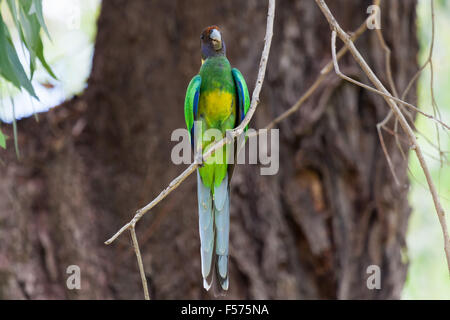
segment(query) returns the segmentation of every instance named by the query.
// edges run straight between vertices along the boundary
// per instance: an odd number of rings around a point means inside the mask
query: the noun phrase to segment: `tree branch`
[[[333,68],[333,62],[331,59],[327,64],[321,71],[319,75],[315,81],[310,87],[299,99],[294,105],[272,121],[264,128],[271,129],[275,127],[279,123],[287,118],[297,111],[308,98],[314,93],[321,83],[325,80],[326,76]],[[352,40],[357,40],[367,29],[367,19],[360,26],[352,35]],[[349,49],[345,46],[341,48],[337,54],[338,61]]]
[[[141,255],[137,238],[134,227],[130,227],[130,231],[133,244],[133,248],[134,248],[138,263],[139,271],[140,271],[141,279],[143,287],[145,300],[150,300],[146,278],[144,269]]]
[[[397,102],[406,104],[402,101],[393,97],[387,90],[371,69],[357,49],[347,33],[341,28],[329,9],[324,0],[315,0],[317,4],[325,16],[329,23],[332,30],[332,49],[334,65],[337,73],[345,79],[358,85],[382,95],[402,127],[407,136],[411,146],[414,150],[425,175],[433,200],[442,230],[444,238],[444,248],[446,255],[449,272],[450,272],[450,241],[444,211],[427,165],[420,147],[416,139],[414,132],[410,126],[396,103]],[[336,33],[339,37],[349,49],[356,61],[370,80],[378,90],[372,88],[347,77],[339,72],[336,58],[335,47],[335,43]]]
[[[351,78],[342,73],[339,68],[336,57],[336,51],[335,44],[334,42],[334,47],[333,51],[334,55],[333,59],[334,67],[336,74],[343,79],[366,89],[382,96],[386,99],[390,99],[400,104],[408,107],[412,109],[435,122],[439,124],[445,129],[450,130],[450,126],[438,119],[433,116],[422,111],[417,107],[411,104],[393,96],[383,86],[384,92],[382,89],[378,90],[358,81]],[[331,40],[335,42],[335,36],[334,34],[334,40]],[[400,113],[402,111],[399,109]],[[375,84],[377,87],[376,83]]]

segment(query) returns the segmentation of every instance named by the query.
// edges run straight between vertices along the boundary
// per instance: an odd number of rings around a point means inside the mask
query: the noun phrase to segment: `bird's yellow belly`
[[[227,119],[232,113],[236,106],[235,95],[225,91],[214,90],[216,91],[205,92],[200,95],[199,108],[199,115],[204,117],[209,127],[216,127],[215,122],[221,122]]]

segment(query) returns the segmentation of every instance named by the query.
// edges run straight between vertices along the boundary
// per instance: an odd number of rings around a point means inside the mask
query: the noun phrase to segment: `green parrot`
[[[192,145],[202,145],[203,153],[216,141],[205,132],[209,129],[217,129],[224,138],[227,130],[231,130],[241,123],[249,109],[250,101],[247,85],[240,71],[236,68],[232,68],[226,56],[225,44],[218,26],[210,26],[201,33],[201,49],[202,65],[198,74],[191,81],[187,89],[185,100],[185,117],[187,128],[190,133]],[[199,229],[201,248],[201,267],[204,289],[209,290],[215,277],[217,281],[217,288],[221,291],[227,291],[229,286],[228,267],[230,216],[230,182],[235,164],[226,164],[228,156],[225,145],[221,153],[219,149],[197,170]],[[233,147],[236,151],[236,141]],[[194,128],[197,124],[200,128]]]

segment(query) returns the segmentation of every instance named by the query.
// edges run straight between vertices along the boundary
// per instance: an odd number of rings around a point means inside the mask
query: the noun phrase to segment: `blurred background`
[[[435,215],[433,203],[426,186],[426,181],[417,159],[411,154],[409,164],[410,169],[411,189],[408,197],[413,210],[409,223],[408,232],[408,244],[410,263],[406,285],[402,295],[404,299],[450,299],[450,279],[448,275],[448,270],[442,247],[443,243],[441,228]],[[436,1],[435,22],[435,40],[433,57],[434,69],[434,87],[436,101],[445,123],[450,117],[450,80],[446,75],[450,70],[450,62],[448,58],[450,54],[450,41],[444,31],[450,27],[450,4],[446,1]],[[418,138],[428,155],[427,159],[440,194],[443,207],[447,213],[450,209],[450,168],[448,160],[441,163],[439,152],[422,138]],[[422,0],[418,2],[417,13],[417,24],[420,47],[419,61],[421,65],[428,59],[432,34],[430,1]],[[427,112],[433,113],[430,90],[430,73],[429,68],[421,76],[418,83],[418,104]],[[432,123],[419,116],[416,120],[416,127],[432,141],[438,141],[436,129]],[[445,156],[450,155],[450,142],[449,135],[440,130],[441,149]]]
[[[265,297],[277,298],[282,297],[288,298],[323,298],[343,297],[382,298],[402,298],[402,299],[450,299],[450,281],[443,249],[443,238],[431,197],[427,191],[426,182],[417,160],[411,152],[407,171],[411,184],[407,196],[412,209],[407,226],[406,250],[396,249],[401,260],[409,263],[409,267],[407,268],[406,281],[404,286],[401,285],[391,288],[389,284],[383,284],[383,287],[387,286],[389,291],[385,296],[375,294],[373,295],[343,294],[345,290],[339,284],[326,288],[307,283],[304,288],[300,288],[298,292],[290,287],[296,287],[296,282],[293,279],[300,274],[306,277],[314,273],[317,281],[330,281],[330,283],[340,283],[336,278],[345,277],[345,272],[337,272],[336,275],[330,276],[326,267],[327,262],[323,263],[326,258],[322,257],[319,264],[309,257],[312,251],[312,257],[317,249],[312,244],[306,245],[314,240],[309,238],[302,222],[297,223],[301,231],[298,239],[291,239],[287,237],[283,241],[293,246],[298,243],[300,255],[306,250],[307,251],[305,261],[300,259],[300,271],[292,272],[291,259],[285,257],[277,260],[277,270],[287,269],[288,271],[279,271],[281,287],[276,286],[276,293],[265,295],[256,293],[259,289],[263,292],[271,285],[270,283],[278,280],[263,280],[254,279],[254,276],[247,275],[251,272],[252,264],[240,263],[239,261],[244,259],[246,254],[251,256],[253,253],[244,253],[241,255],[236,247],[246,243],[247,239],[238,237],[236,234],[234,236],[237,240],[232,240],[232,247],[235,246],[236,260],[233,260],[234,274],[242,273],[232,280],[231,287],[237,286],[234,282],[240,281],[252,288],[244,293],[243,291],[233,291],[231,297],[242,297],[265,298]],[[59,106],[58,108],[65,108],[64,102],[73,99],[75,106],[72,105],[70,113],[75,109],[75,114],[79,115],[86,111],[82,103],[77,103],[77,96],[82,96],[88,85],[95,54],[94,49],[97,34],[97,20],[101,10],[101,0],[43,0],[45,20],[52,39],[43,36],[45,56],[58,79],[56,81],[41,66],[37,70],[33,81],[33,85],[39,98],[39,101],[30,97],[26,91],[19,91],[6,83],[5,80],[0,80],[1,90],[0,120],[3,122],[2,129],[6,128],[6,125],[13,122],[14,115],[17,120],[30,117],[36,112],[40,120],[45,115],[43,113],[50,109]],[[282,4],[277,12],[277,19],[286,19],[286,21],[274,32],[282,34],[282,39],[275,38],[275,46],[277,49],[272,50],[271,59],[281,61],[280,66],[273,63],[269,68],[267,83],[264,85],[271,89],[264,95],[260,111],[263,115],[256,119],[255,128],[261,127],[281,110],[287,109],[307,88],[308,78],[297,75],[295,72],[316,74],[312,69],[317,70],[329,59],[328,45],[329,39],[325,36],[319,43],[308,48],[304,46],[303,39],[308,43],[308,31],[297,30],[300,27],[293,21],[300,16],[304,17],[304,24],[312,23],[307,14],[312,10],[313,15],[322,19],[319,12],[315,11],[302,3],[302,1],[289,1],[289,5]],[[183,86],[189,82],[184,81],[195,74],[195,70],[199,65],[193,65],[191,68],[177,67],[195,59],[187,59],[182,56],[196,54],[197,38],[196,36],[187,44],[180,44],[184,39],[181,40],[182,34],[178,32],[181,29],[185,30],[184,36],[196,35],[202,29],[187,22],[183,22],[182,15],[183,9],[176,5],[161,2],[158,4],[160,9],[156,14],[163,15],[166,14],[168,18],[162,20],[168,24],[165,27],[171,38],[167,40],[174,42],[173,50],[177,52],[167,60],[161,59],[159,62],[156,54],[149,66],[143,65],[146,68],[144,72],[150,73],[164,72],[164,68],[157,69],[156,64],[174,64],[175,71],[179,71],[183,75],[183,80],[172,84],[176,90],[185,90]],[[445,32],[450,28],[450,3],[445,1],[435,1],[436,11],[435,23],[436,23],[433,61],[435,74],[434,74],[434,92],[443,119],[447,123],[450,121],[450,92],[448,89],[450,87],[450,78],[447,75],[450,73],[450,62],[448,58],[450,54],[450,39]],[[444,156],[450,156],[450,138],[448,132],[441,130],[439,132],[439,139],[433,122],[421,116],[416,117],[416,126],[422,134],[432,141],[439,141],[443,153],[441,162],[439,151],[434,148],[426,140],[419,137],[419,141],[427,154],[427,159],[441,196],[441,199],[447,213],[450,212],[450,165]],[[163,212],[170,212],[176,208],[178,201],[171,198],[168,199],[168,204],[164,205],[154,219],[143,220],[142,224],[150,225],[149,228],[142,226],[144,244],[141,250],[144,250],[144,261],[149,270],[149,279],[151,289],[152,287],[157,297],[166,298],[166,297],[177,298],[180,296],[173,294],[156,280],[152,281],[159,264],[164,264],[162,260],[156,263],[156,259],[164,260],[164,256],[158,255],[158,246],[152,255],[152,241],[164,230],[166,224],[177,219],[176,213],[170,215],[165,219],[163,217],[168,214]],[[417,16],[415,25],[414,23],[406,22],[407,28],[417,28],[416,30],[411,30],[409,35],[413,35],[416,32],[419,46],[417,57],[419,65],[422,65],[428,57],[431,42],[431,12],[430,12],[429,0],[419,0],[416,7],[410,10],[415,10]],[[244,35],[251,31],[245,27],[226,26],[225,21],[218,21],[224,24],[229,40],[230,54],[234,61],[242,66],[244,71],[247,73],[249,88],[252,89],[260,51],[256,49],[249,53],[244,54],[236,49],[233,50],[233,43],[236,40],[231,36],[231,30],[242,33],[239,38],[239,45],[246,49],[253,41]],[[411,97],[413,100],[417,97],[417,103],[425,112],[433,114],[431,105],[432,98],[430,94],[430,71],[427,67],[418,80],[417,95],[413,92]],[[308,55],[314,56],[314,52],[307,53],[305,57],[299,60],[293,60],[291,52],[294,49],[289,47],[288,41],[295,43],[295,48],[300,48],[300,50],[323,50],[324,53],[317,62],[318,64],[310,68],[312,70],[298,69],[296,66],[299,64],[308,65]],[[140,291],[136,266],[127,244],[127,239],[122,239],[118,246],[121,257],[126,256],[118,260],[125,264],[124,259],[132,260],[126,263],[126,272],[135,273],[129,276],[135,284],[133,288]],[[124,144],[133,142],[123,142],[133,138],[133,132],[139,130],[139,125],[126,124],[125,128],[120,125],[117,128],[104,129],[109,125],[99,124],[99,128],[87,128],[91,135],[93,131],[111,130],[121,135],[120,127],[127,132],[123,134],[130,136],[123,141],[122,138],[117,138],[117,144]],[[149,192],[143,193],[137,197],[139,203],[134,202],[131,199],[127,200],[128,205],[125,205],[121,208],[130,208],[128,212],[122,212],[122,218],[114,221],[127,221],[125,219],[131,215],[131,208],[138,207],[138,204],[145,204],[145,202],[152,199],[152,195],[156,194],[159,186],[154,186]],[[128,8],[122,12],[123,16],[114,15],[115,18],[129,21],[127,25],[124,21],[124,29],[128,29],[131,39],[126,41],[136,42],[143,41],[135,29],[138,27],[128,20],[136,8]],[[333,8],[347,30],[354,30],[365,17],[365,11],[355,7],[354,12],[360,12],[357,21],[345,21],[348,16],[339,11],[338,7]],[[227,15],[227,19],[244,19],[228,5],[217,6],[208,11],[212,16],[220,16],[220,9]],[[260,3],[249,1],[244,12],[255,10],[253,21],[263,21],[265,6]],[[92,296],[87,295],[87,297],[104,298],[128,298],[124,291],[122,295],[115,293],[122,288],[119,283],[116,288],[102,292],[100,290]],[[41,293],[36,295],[30,294],[30,297],[79,297],[70,293],[60,293],[58,290],[52,291],[52,289],[39,289]],[[106,99],[122,99],[119,92],[111,92],[107,86],[93,93],[88,93],[88,97],[103,98],[104,95],[110,95],[111,97]],[[282,86],[293,87],[286,95],[291,95],[283,100],[277,100],[279,98],[275,92],[281,76],[287,78]],[[198,293],[197,289],[193,289],[191,285],[182,286],[182,296],[199,298],[205,297],[203,293]],[[293,131],[301,138],[311,133],[295,131],[293,123],[299,121],[295,116],[290,124],[285,125],[281,129],[290,133]],[[132,179],[125,182],[130,185],[126,185],[122,189],[134,192],[139,189],[141,184],[139,179]],[[309,183],[316,181],[314,174],[297,168],[299,179],[304,178]],[[34,149],[27,146],[28,138],[19,138],[19,149],[22,149],[26,159],[27,155]],[[306,157],[301,152],[286,155],[294,158],[302,158],[301,165],[291,164],[291,166],[315,167],[301,157]],[[158,130],[151,130],[148,132],[148,139],[154,141],[157,138],[164,139],[164,134]],[[235,198],[244,201],[248,194],[245,185],[237,188],[236,192],[239,195]],[[239,231],[234,232],[249,232],[253,228],[248,225],[251,221],[241,218],[241,214],[237,220],[243,219],[244,228],[242,229],[236,226],[233,227]],[[287,205],[280,204],[277,206],[295,206],[292,201],[309,202],[306,192],[300,199],[287,200]],[[181,217],[181,225],[185,227],[195,225],[195,217],[191,218]],[[103,57],[114,58],[118,53],[110,47],[102,51]],[[184,255],[178,252],[184,250],[180,242],[183,242],[182,237],[174,239],[176,250],[180,256]],[[102,276],[113,275],[118,277],[122,272],[109,270],[114,267],[104,266],[107,271]],[[113,222],[112,225],[104,228],[104,236],[114,231],[119,224]],[[383,59],[372,58],[372,63],[382,74],[384,65],[377,63]],[[157,171],[144,175],[146,183],[151,183],[153,175],[158,175],[160,169],[155,169]],[[39,205],[34,204],[34,209],[37,213],[39,210],[48,210],[50,212],[56,208],[51,208],[52,205],[50,200],[50,208],[46,204],[42,209]],[[392,42],[390,29],[381,27],[389,45]],[[362,51],[369,56],[369,40],[362,40]],[[322,100],[316,99],[304,108],[310,108],[305,110],[313,110],[316,105],[320,105]],[[193,274],[192,278],[185,281],[191,281],[200,288],[199,274]],[[85,122],[75,121],[71,130],[76,130],[87,125]],[[337,95],[342,95],[342,99],[348,99],[353,96],[346,93],[346,84],[340,88],[343,93]],[[383,25],[386,18],[383,16],[385,12],[391,12],[390,10],[403,10],[397,6],[386,8],[382,12]],[[56,274],[63,272],[56,266],[60,263],[57,258],[60,253],[55,254],[55,262],[49,263],[60,271],[53,271]],[[106,28],[115,22],[112,17],[105,17],[103,24]],[[352,65],[351,59],[343,59],[344,70],[355,72],[349,67],[346,69],[346,66]],[[288,187],[292,187],[289,183],[287,186],[269,190],[277,195]],[[126,88],[131,85],[126,77],[117,80],[118,82],[123,81],[120,85]],[[101,81],[101,77],[92,76],[90,81],[93,86],[98,86],[98,81]],[[292,69],[291,75],[279,74],[274,70]],[[127,167],[127,161],[120,161],[119,167],[125,166],[121,170],[126,171],[135,169]],[[134,101],[123,104],[127,106],[128,112],[134,112]],[[11,137],[7,140],[7,147],[10,154],[13,148],[13,140]],[[122,68],[131,71],[139,65],[123,64]],[[103,69],[99,73],[104,72],[112,77],[122,77],[113,72]],[[295,144],[296,148],[302,149],[300,145],[284,137],[285,144]],[[0,158],[8,167],[11,157],[3,157],[0,152]],[[382,110],[384,104],[375,98],[373,104]],[[16,47],[20,47],[18,34],[12,34]],[[111,195],[107,194],[93,195],[94,200],[89,201],[99,201],[97,198],[103,198]],[[269,274],[274,267],[269,264],[261,267]],[[237,205],[235,211],[245,213],[245,205]],[[298,213],[299,218],[308,221],[308,213]],[[324,268],[321,272],[311,271],[316,264]],[[22,61],[26,61],[27,57],[25,52],[18,50]],[[254,34],[262,39],[263,25]],[[106,31],[99,40],[103,43],[109,39]],[[164,182],[160,185],[163,186],[170,180],[170,175],[162,176]],[[56,282],[60,276],[51,277],[52,271],[48,271],[51,282]],[[326,83],[331,88],[339,85],[329,79]],[[304,84],[297,84],[291,77],[300,77]],[[62,169],[51,174],[71,175]],[[87,142],[82,140],[68,148],[78,148],[76,145],[82,145]],[[324,30],[324,35],[327,34],[326,24],[319,25],[319,30]],[[115,173],[115,169],[112,167],[101,174]],[[242,184],[242,180],[246,179],[238,175],[235,183]],[[286,219],[288,223],[296,224],[291,219],[295,221],[297,217],[293,214],[293,218]],[[101,264],[102,254],[95,258],[95,263]],[[56,121],[56,129],[62,131],[66,130]],[[13,23],[11,18],[5,18],[7,24],[12,27]],[[31,184],[27,188],[37,188],[46,186],[37,183],[37,187]],[[52,147],[57,154],[61,147],[56,144]],[[191,230],[189,239],[195,239],[195,230]],[[35,283],[37,280],[22,280],[25,286],[27,283]],[[413,67],[405,73],[412,74],[418,69]],[[269,107],[278,101],[282,108]],[[106,184],[100,183],[95,188],[108,188]],[[187,14],[190,18],[195,17],[197,10]],[[383,162],[384,158],[378,152],[377,161]],[[36,131],[27,131],[19,128],[23,133],[29,135]],[[48,248],[44,245],[42,250],[54,250],[50,243]],[[299,117],[307,118],[307,111],[300,113]],[[152,115],[158,119],[163,118],[163,113]],[[147,159],[138,157],[132,158],[132,162]],[[11,295],[5,298],[16,297],[14,289],[11,289]],[[87,211],[94,211],[87,215],[95,214],[95,206],[93,208],[87,208]],[[382,261],[389,258],[390,253],[383,254]],[[393,66],[394,71],[405,72],[399,67]],[[262,248],[259,254],[262,256],[255,260],[262,259],[265,255]],[[160,90],[169,90],[162,84],[158,85]],[[46,126],[46,120],[43,123],[40,122],[33,126]],[[202,21],[200,25],[211,24],[213,21]],[[106,288],[108,279],[102,279],[101,282]],[[414,7],[412,1],[404,1],[408,3],[408,8]],[[320,169],[315,169],[314,172],[318,172],[319,180],[322,174]],[[152,38],[154,42],[156,38],[158,41],[164,42],[157,35]],[[4,0],[2,3],[2,14],[7,3]],[[393,60],[394,65],[401,57],[395,56]],[[102,146],[112,142],[104,141],[99,142]],[[143,49],[142,59],[146,59],[145,53],[147,49]],[[350,289],[356,280],[350,281],[348,285]],[[312,125],[309,130],[321,131]],[[76,165],[71,165],[71,169],[74,166],[76,171],[85,169],[80,169]],[[52,243],[55,239],[39,240]],[[59,156],[51,155],[49,159],[51,161]],[[390,18],[394,21],[403,19],[401,17]],[[166,156],[160,157],[159,161],[166,161]],[[18,183],[23,183],[22,179],[14,178]],[[102,248],[100,252],[105,250],[112,250],[110,247]],[[59,183],[70,183],[71,182],[63,179]],[[108,206],[104,209],[107,212],[113,210]],[[3,267],[8,264],[3,256]],[[288,11],[292,10],[299,15],[295,16]],[[186,190],[192,189],[192,180]],[[176,234],[177,229],[170,231],[169,234]],[[343,260],[337,263],[343,269]],[[132,297],[139,297],[140,292],[135,293]],[[250,208],[251,211],[261,211],[257,208]],[[85,150],[79,153],[83,159]],[[72,196],[83,197],[76,192]],[[194,267],[198,267],[198,261],[194,261]],[[197,1],[193,6],[200,5],[201,1]],[[368,98],[360,100],[367,104]],[[318,201],[313,195],[312,197],[315,204]],[[23,266],[15,270],[17,271],[23,267],[23,270],[29,270]],[[394,159],[399,159],[398,154],[394,154]],[[160,49],[160,55],[164,55],[164,50]],[[179,275],[179,271],[175,277],[184,277],[184,275]],[[148,104],[148,101],[140,101],[139,103]],[[164,241],[172,241],[170,238],[164,238]],[[358,208],[360,205],[362,209],[365,206],[358,204],[355,207]],[[393,278],[403,278],[402,274]],[[257,47],[260,48],[262,43],[258,42]],[[397,48],[392,44],[393,52]],[[140,99],[136,90],[136,99]],[[14,98],[14,107],[10,97]],[[123,113],[118,112],[116,116],[121,114],[126,118]],[[303,188],[309,190],[309,188],[301,186],[299,190]],[[0,270],[2,266],[0,253]],[[163,106],[152,106],[153,109]],[[54,130],[50,130],[50,134],[54,134]],[[123,184],[124,180],[116,180]],[[69,206],[70,210],[74,210],[73,206]],[[264,214],[272,214],[272,210]],[[331,241],[339,242],[339,238]],[[388,20],[387,25],[393,26]],[[286,175],[282,172],[281,179]],[[172,23],[170,17],[175,17]],[[123,34],[118,34],[117,37],[124,36]],[[49,116],[49,119],[54,119],[54,116]],[[195,253],[196,243],[193,243]],[[34,293],[36,289],[29,288]],[[297,292],[294,294],[288,294],[288,292]],[[92,257],[84,260],[91,261]],[[195,206],[191,212],[195,213]],[[99,68],[108,68],[102,65]],[[199,260],[196,255],[193,259]],[[288,0],[279,1],[278,4]],[[36,168],[31,170],[36,173]],[[66,231],[71,231],[71,226]],[[133,93],[127,97],[133,97]],[[120,157],[120,153],[114,155]],[[109,161],[102,160],[106,164]],[[155,229],[161,229],[158,233]],[[142,174],[138,172],[135,173],[138,175]],[[121,5],[120,0],[117,5]],[[364,8],[366,4],[360,6]],[[108,35],[114,37],[115,34]],[[111,135],[113,140],[115,135]],[[335,294],[330,292],[340,292]],[[64,253],[63,256],[70,254]],[[372,42],[375,47],[376,43]],[[380,57],[383,55],[379,52]],[[400,160],[395,163],[399,164]],[[272,186],[271,183],[266,184]]]

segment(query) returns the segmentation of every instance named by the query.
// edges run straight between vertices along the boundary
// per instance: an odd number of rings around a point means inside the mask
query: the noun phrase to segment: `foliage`
[[[38,99],[31,82],[36,69],[37,61],[39,61],[49,74],[54,78],[56,77],[45,59],[43,52],[43,44],[41,36],[42,28],[49,37],[49,34],[43,18],[42,5],[42,0],[8,0],[0,1],[0,76],[20,90],[24,89],[33,97]],[[9,27],[5,21],[7,14],[6,9],[9,9],[9,14],[19,35],[22,49],[25,47],[29,56],[29,72],[27,73],[19,58],[11,33],[12,27]],[[5,148],[5,135],[0,131],[0,146]]]
[[[0,147],[4,149],[6,149],[6,137],[1,130],[0,128]]]

